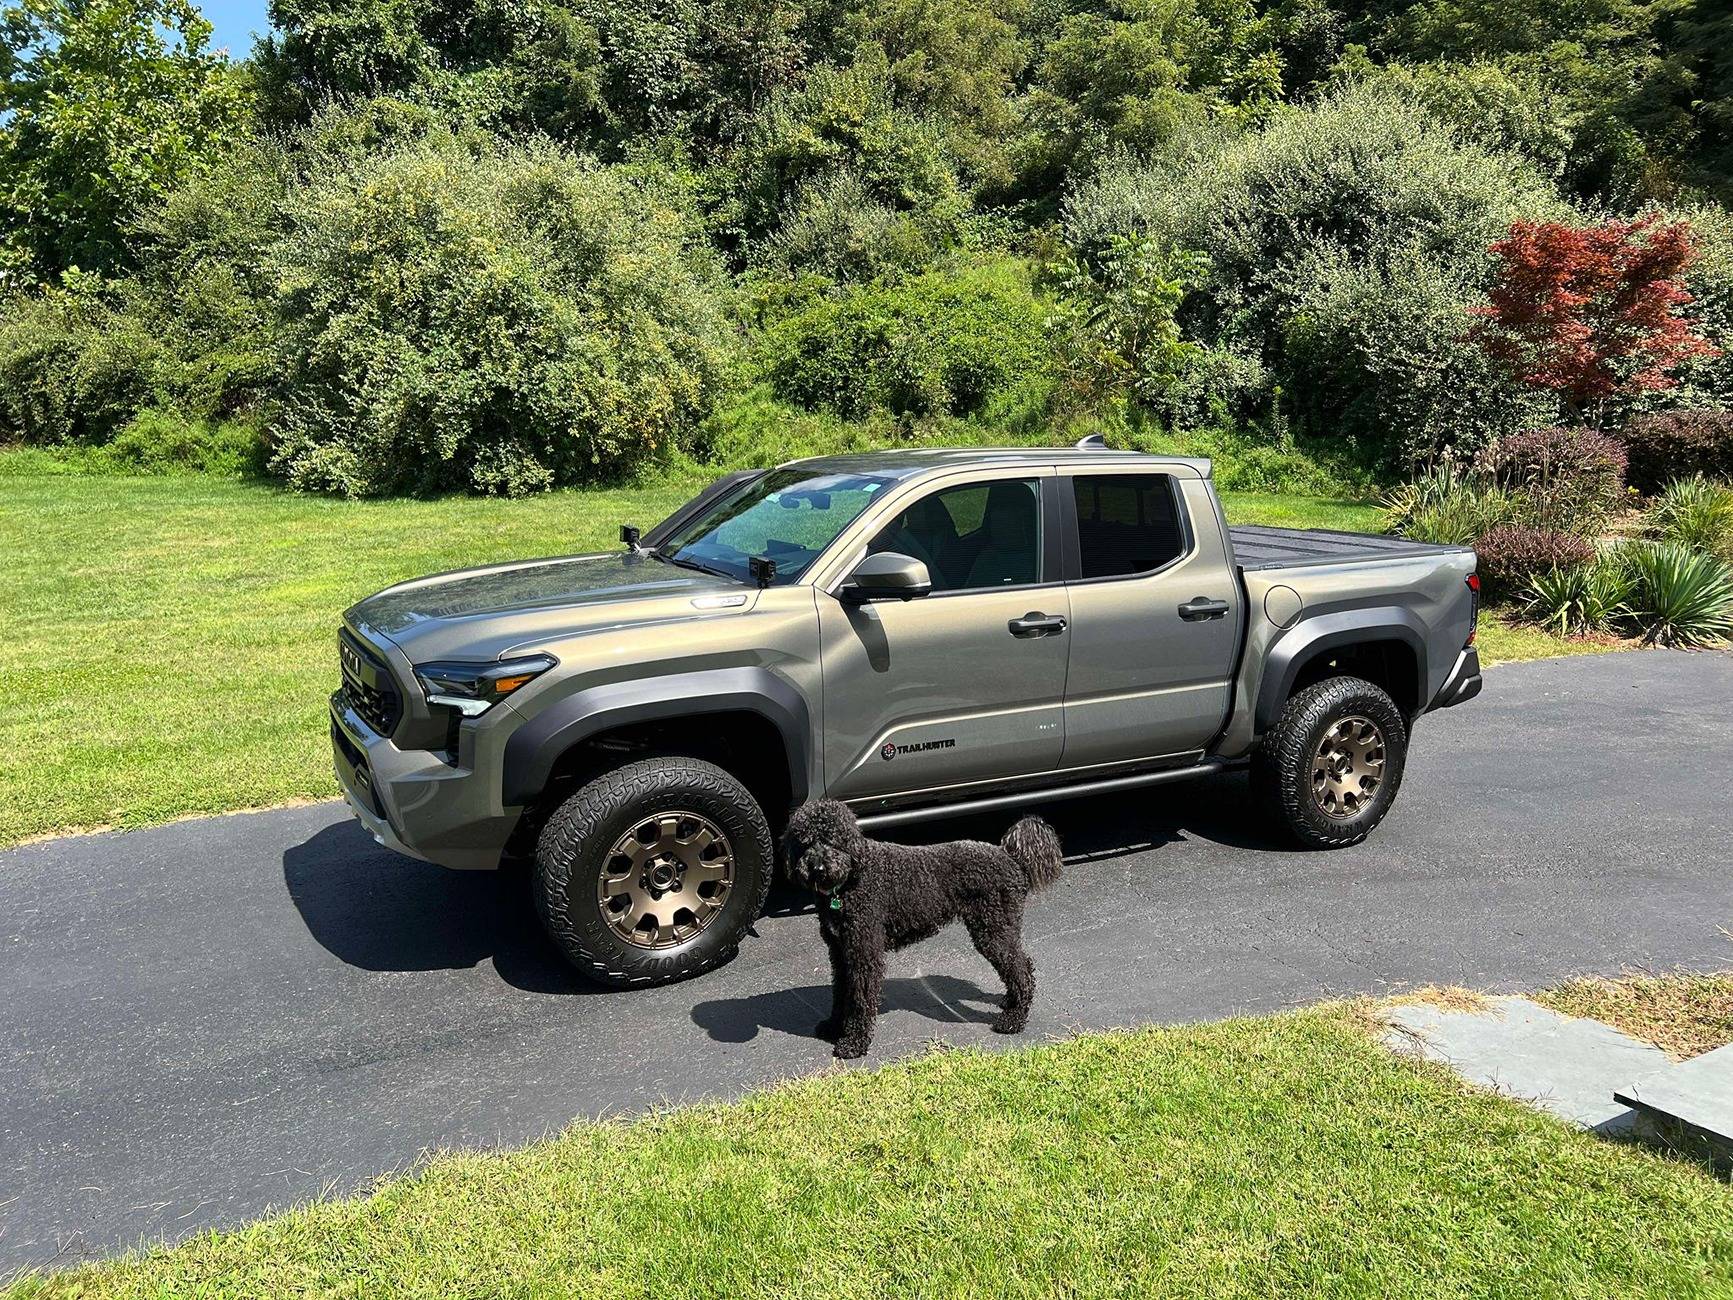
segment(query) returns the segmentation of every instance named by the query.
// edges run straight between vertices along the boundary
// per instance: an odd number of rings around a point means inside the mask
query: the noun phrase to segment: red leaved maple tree
[[[1692,300],[1679,276],[1699,255],[1687,222],[1667,223],[1651,218],[1609,221],[1583,229],[1556,222],[1519,221],[1490,250],[1498,261],[1498,276],[1487,305],[1479,308],[1474,337],[1522,383],[1557,393],[1572,416],[1580,416],[1612,397],[1674,386],[1673,369],[1688,359],[1717,352],[1677,311]]]

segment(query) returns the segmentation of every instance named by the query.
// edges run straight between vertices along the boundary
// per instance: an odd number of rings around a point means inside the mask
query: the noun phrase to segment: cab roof
[[[1056,447],[1021,447],[1017,448],[939,448],[897,449],[822,456],[787,462],[781,468],[798,468],[825,473],[856,473],[904,479],[932,472],[969,466],[996,467],[1006,466],[1095,465],[1108,469],[1143,465],[1184,466],[1206,480],[1211,477],[1211,461],[1206,458],[1158,455],[1100,448]]]

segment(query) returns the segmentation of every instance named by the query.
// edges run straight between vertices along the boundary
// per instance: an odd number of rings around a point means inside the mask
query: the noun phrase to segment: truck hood
[[[751,589],[737,582],[621,552],[528,561],[450,573],[399,584],[356,603],[344,618],[363,634],[389,639],[416,663],[445,659],[488,660],[528,641],[551,639],[592,629],[694,614],[690,600],[706,594],[751,594]]]

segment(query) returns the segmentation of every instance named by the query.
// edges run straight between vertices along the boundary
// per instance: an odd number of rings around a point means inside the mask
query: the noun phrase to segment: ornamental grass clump
[[[1670,482],[1659,494],[1650,507],[1645,523],[1650,534],[1659,540],[1674,543],[1727,560],[1733,559],[1733,487],[1698,474]]]

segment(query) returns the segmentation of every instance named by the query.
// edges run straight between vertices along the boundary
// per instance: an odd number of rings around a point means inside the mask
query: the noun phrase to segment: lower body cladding
[[[521,816],[521,809],[498,806],[499,776],[452,764],[435,752],[399,749],[391,740],[372,731],[337,694],[330,701],[335,774],[346,801],[365,829],[382,845],[398,853],[454,869],[482,870],[498,868],[502,849]]]

